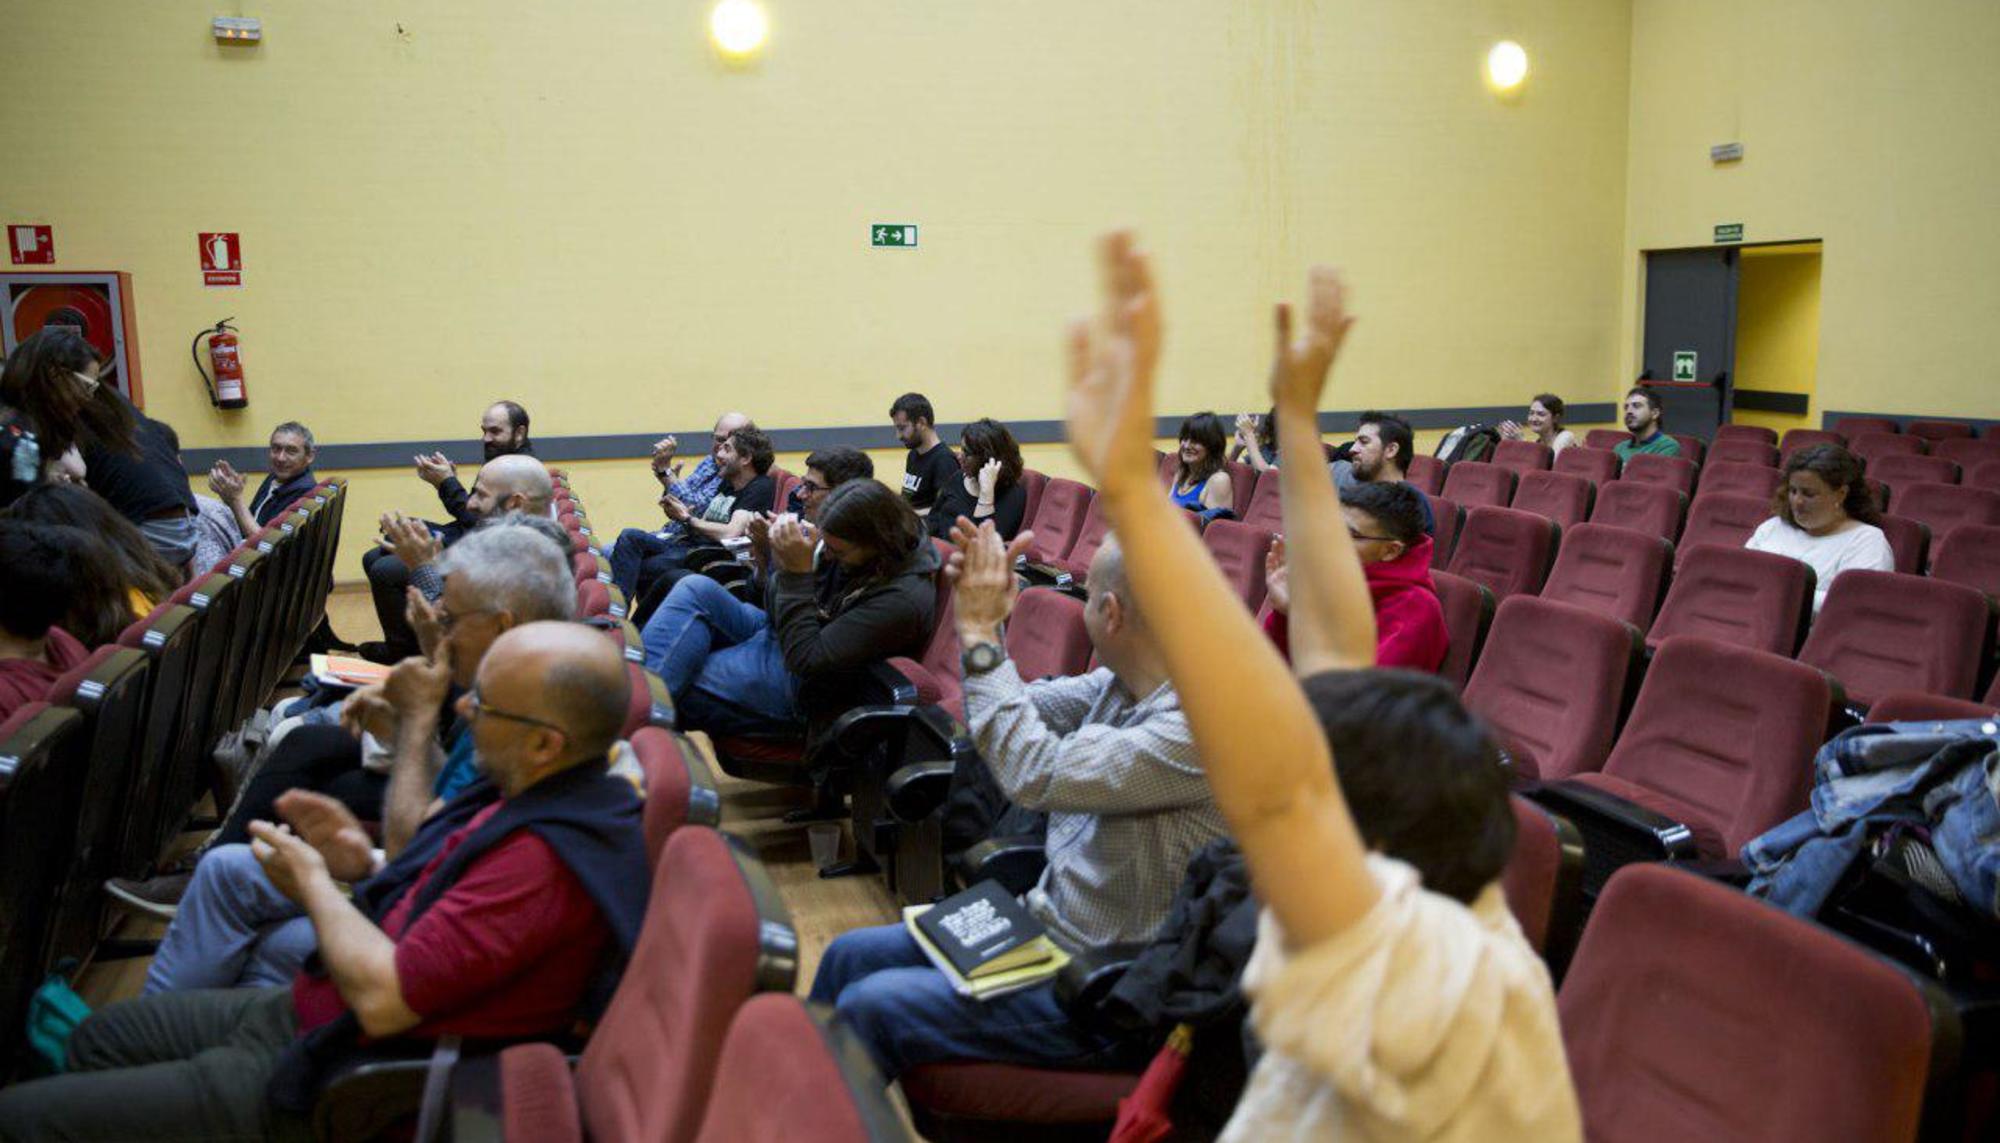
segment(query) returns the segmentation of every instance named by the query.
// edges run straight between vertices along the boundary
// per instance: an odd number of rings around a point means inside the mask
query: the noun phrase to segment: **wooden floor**
[[[784,824],[779,818],[788,810],[803,803],[803,792],[720,776],[724,805],[723,829],[750,842],[761,856],[792,915],[799,942],[798,993],[807,992],[821,954],[833,937],[850,929],[894,920],[897,916],[892,898],[875,875],[821,880],[810,859],[805,826]],[[140,993],[149,959],[136,959],[90,965],[79,981],[79,991],[95,1007]],[[380,637],[369,594],[363,588],[342,588],[330,598],[327,610],[335,633],[355,644]],[[127,922],[122,936],[158,936],[164,926]],[[852,854],[852,839],[843,835],[843,853]]]

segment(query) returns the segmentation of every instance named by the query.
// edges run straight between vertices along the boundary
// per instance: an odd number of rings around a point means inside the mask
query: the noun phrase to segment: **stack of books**
[[[1047,936],[1041,924],[997,882],[986,881],[933,905],[909,906],[903,911],[904,926],[934,965],[945,974],[960,995],[983,1000],[1018,992],[1053,978],[1071,958]]]

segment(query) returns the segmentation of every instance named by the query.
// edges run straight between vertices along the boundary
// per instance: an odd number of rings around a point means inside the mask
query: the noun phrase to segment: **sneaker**
[[[189,872],[176,872],[141,880],[114,877],[105,883],[105,888],[118,904],[134,912],[157,919],[171,921],[176,915],[179,902],[190,884],[193,874]]]
[[[356,648],[355,655],[374,663],[392,666],[418,652],[383,641],[378,640],[362,643]]]

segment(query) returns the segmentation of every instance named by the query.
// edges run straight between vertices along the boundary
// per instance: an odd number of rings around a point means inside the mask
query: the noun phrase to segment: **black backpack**
[[[1440,443],[1435,453],[1436,458],[1449,463],[1486,461],[1491,457],[1500,438],[1498,429],[1481,421],[1454,428]]]

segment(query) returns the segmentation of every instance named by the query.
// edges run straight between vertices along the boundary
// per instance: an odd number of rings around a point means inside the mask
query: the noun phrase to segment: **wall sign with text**
[[[233,232],[215,232],[199,234],[199,245],[204,286],[240,286],[242,282],[242,269],[240,235]]]

